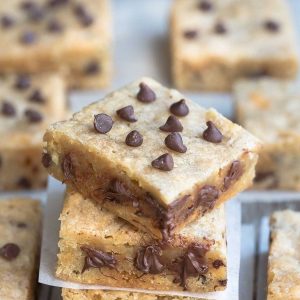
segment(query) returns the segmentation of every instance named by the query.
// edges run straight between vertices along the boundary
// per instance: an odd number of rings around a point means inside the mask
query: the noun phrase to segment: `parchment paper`
[[[49,179],[48,198],[45,213],[42,247],[39,278],[39,282],[47,285],[61,287],[77,289],[99,289],[122,290],[159,294],[180,295],[209,299],[237,300],[238,298],[240,255],[240,245],[241,215],[240,204],[238,199],[229,201],[226,205],[227,233],[228,249],[227,265],[228,275],[228,285],[226,291],[222,292],[207,293],[203,294],[198,293],[178,292],[154,291],[135,289],[122,289],[96,285],[77,284],[60,280],[54,277],[56,263],[56,259],[58,251],[58,239],[60,223],[58,220],[62,207],[65,188],[61,183],[52,178]]]

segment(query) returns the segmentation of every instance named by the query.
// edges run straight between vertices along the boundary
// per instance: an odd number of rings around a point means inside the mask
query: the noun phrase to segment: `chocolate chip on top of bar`
[[[60,180],[74,186],[87,197],[91,197],[104,206],[108,206],[113,210],[118,206],[127,211],[121,216],[131,222],[134,215],[134,224],[148,230],[167,241],[178,228],[213,208],[247,187],[252,183],[259,145],[258,140],[239,126],[234,124],[212,109],[207,110],[187,99],[177,91],[165,88],[150,78],[142,78],[125,87],[108,95],[104,100],[92,104],[84,108],[67,121],[55,124],[49,128],[44,137],[45,145],[44,152],[50,155],[51,163],[47,170]],[[116,180],[126,187],[126,195],[115,190],[111,183]],[[99,200],[101,193],[109,194],[105,201]],[[45,157],[45,165],[49,165],[48,161]],[[146,218],[149,223],[144,225]]]

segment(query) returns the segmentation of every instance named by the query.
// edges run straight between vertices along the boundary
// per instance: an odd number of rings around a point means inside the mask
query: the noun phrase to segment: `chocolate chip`
[[[58,33],[62,32],[64,28],[62,24],[62,23],[55,19],[51,19],[48,23],[47,26],[47,30],[52,33]]]
[[[219,280],[220,285],[223,286],[227,286],[227,280]]]
[[[197,200],[199,205],[211,209],[214,207],[217,200],[220,194],[220,192],[215,186],[209,185],[204,185],[200,190],[198,194],[198,198]]]
[[[84,267],[83,265],[82,273],[83,273],[90,268],[96,268],[100,269],[103,267],[107,267],[111,269],[115,269],[117,264],[117,261],[113,254],[97,249],[94,249],[86,246],[82,246],[81,249],[85,254],[86,255],[85,260]]]
[[[17,186],[21,188],[28,189],[30,189],[32,185],[30,180],[25,177],[21,177],[17,182]]]
[[[254,179],[254,182],[258,182],[257,183],[265,180],[269,178],[271,178],[275,176],[275,173],[272,171],[268,171],[270,172],[260,172],[256,173],[256,175]]]
[[[35,89],[31,94],[29,97],[29,101],[37,103],[44,103],[45,101],[44,95],[42,94],[41,90],[37,89]]]
[[[142,83],[139,84],[140,89],[137,95],[137,99],[141,102],[145,103],[149,103],[155,101],[156,99],[156,95],[154,91],[146,84],[142,82]]]
[[[30,76],[29,76],[25,74],[21,74],[17,77],[14,87],[19,90],[24,90],[28,89],[31,85],[31,80]]]
[[[27,8],[27,13],[30,20],[34,22],[38,22],[42,20],[43,20],[44,16],[45,16],[45,12],[43,8],[35,4],[28,9]]]
[[[11,117],[16,115],[16,110],[14,106],[10,103],[6,101],[5,100],[2,104],[2,106],[1,110],[2,114],[8,117]]]
[[[29,44],[34,44],[37,40],[37,36],[34,32],[30,31],[26,31],[22,33],[20,37],[20,41],[22,44],[31,45]]]
[[[227,31],[227,29],[224,23],[219,22],[215,25],[214,29],[215,33],[220,34],[225,34]]]
[[[17,258],[20,252],[20,250],[19,246],[13,243],[8,243],[6,244],[0,248],[0,257],[8,261],[11,261]]]
[[[174,132],[170,134],[165,138],[165,145],[170,149],[180,153],[184,153],[187,151],[187,147],[183,144],[183,142],[182,138],[180,134],[176,132]]]
[[[137,147],[141,146],[143,142],[143,138],[141,134],[138,131],[134,130],[127,135],[127,136],[125,141],[127,145],[133,147]]]
[[[226,190],[229,188],[232,183],[240,178],[243,173],[243,170],[241,162],[238,160],[232,162],[231,166],[224,179],[224,184],[223,189]]]
[[[189,107],[186,104],[185,100],[183,99],[180,100],[180,101],[173,103],[170,107],[170,112],[175,115],[181,117],[188,115],[189,111]]]
[[[187,282],[187,278],[191,276],[194,277],[206,274],[208,271],[208,266],[205,257],[206,254],[209,249],[209,247],[205,245],[198,244],[194,244],[189,247],[187,251],[182,258],[180,274],[180,283],[182,287],[186,290],[188,289]]]
[[[187,39],[195,39],[198,35],[198,31],[196,30],[186,30],[183,32],[183,36]]]
[[[29,10],[36,6],[36,3],[33,1],[23,1],[22,3],[21,1],[20,8],[23,10]]]
[[[42,163],[45,168],[49,168],[52,162],[52,160],[51,155],[47,153],[43,153],[42,156]]]
[[[39,123],[43,120],[43,116],[38,111],[31,109],[26,109],[24,113],[24,114],[30,123]]]
[[[27,224],[23,222],[18,222],[17,225],[18,228],[27,228]]]
[[[67,4],[70,1],[68,0],[48,0],[47,5],[48,6],[52,8],[63,5]]]
[[[104,134],[108,132],[112,129],[113,123],[113,121],[111,117],[103,113],[102,113],[94,116],[94,127],[96,131],[102,134]]]
[[[98,61],[91,61],[85,66],[84,71],[84,73],[87,75],[94,75],[99,73],[100,71],[100,67]]]
[[[75,169],[72,161],[71,154],[66,154],[63,159],[61,166],[64,176],[66,180],[70,180],[73,179],[75,171]]]
[[[117,109],[117,114],[120,118],[129,122],[136,122],[137,120],[137,119],[134,114],[134,109],[132,105],[130,105],[125,107],[124,107],[118,110]]]
[[[151,162],[152,166],[153,167],[160,170],[165,171],[170,171],[172,170],[174,166],[174,162],[172,156],[169,154],[167,153],[160,156]]]
[[[75,14],[82,25],[83,26],[87,27],[93,24],[94,20],[92,16],[91,16],[83,5],[79,4],[74,7],[74,14]]]
[[[219,269],[221,267],[225,266],[225,265],[222,260],[216,259],[218,260],[216,260],[213,262],[213,266],[215,269]]]
[[[8,29],[9,28],[13,27],[15,25],[15,21],[11,16],[7,15],[3,15],[0,20],[2,28]]]
[[[279,23],[273,20],[268,20],[264,22],[264,25],[265,29],[269,31],[270,32],[275,33],[279,31],[280,27]]]
[[[134,265],[138,270],[146,274],[157,274],[161,273],[164,269],[164,266],[160,259],[160,258],[162,254],[162,250],[159,246],[155,245],[151,245],[143,248],[138,251],[135,258]]]
[[[174,116],[169,116],[165,124],[159,127],[160,129],[161,130],[167,132],[181,132],[183,129],[183,127],[180,121]]]
[[[213,6],[211,2],[206,0],[202,0],[202,2],[201,0],[198,6],[199,9],[206,12],[209,11],[211,11],[213,8]]]
[[[221,143],[223,138],[223,136],[222,134],[212,121],[209,121],[205,124],[208,126],[206,130],[204,130],[203,135],[203,139],[209,142],[216,143]]]

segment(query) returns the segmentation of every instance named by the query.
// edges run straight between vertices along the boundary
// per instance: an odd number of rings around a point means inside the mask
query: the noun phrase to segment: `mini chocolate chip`
[[[134,114],[134,109],[132,105],[128,105],[128,106],[122,108],[118,110],[117,109],[117,114],[120,118],[129,122],[136,122],[137,120],[137,119]]]
[[[38,111],[31,109],[26,109],[24,113],[24,114],[27,118],[30,123],[38,123],[42,121],[43,120],[43,116]]]
[[[100,72],[100,68],[99,63],[98,61],[91,61],[85,66],[84,70],[84,73],[87,75],[94,75],[99,73]]]
[[[137,269],[146,274],[157,274],[161,273],[164,269],[164,266],[160,258],[162,254],[162,250],[159,246],[155,245],[151,245],[143,248],[138,251],[136,255],[134,264]]]
[[[187,39],[195,39],[198,35],[198,31],[196,30],[186,30],[183,32],[183,36]]]
[[[226,190],[229,188],[232,183],[240,178],[243,173],[243,170],[241,162],[238,160],[234,161],[233,161],[224,179],[224,184],[223,189]]]
[[[213,263],[213,267],[216,269],[219,269],[220,267],[225,266],[225,265],[222,260],[217,259],[217,261],[216,259]]]
[[[170,106],[170,112],[175,115],[181,117],[188,115],[189,111],[189,109],[184,99],[183,99],[179,101],[174,103]]]
[[[106,114],[102,113],[94,116],[94,127],[96,131],[102,134],[108,133],[112,128],[113,126],[113,121],[111,117]]]
[[[143,138],[141,134],[138,131],[134,130],[127,135],[127,136],[125,141],[128,146],[135,147],[139,147],[143,142]]]
[[[6,244],[0,248],[0,257],[8,261],[11,261],[17,258],[20,252],[20,250],[19,246],[13,243],[8,243]]]
[[[87,27],[93,24],[94,20],[92,16],[89,14],[84,6],[80,4],[79,4],[74,7],[74,13],[77,17],[80,22],[83,26]]]
[[[165,171],[170,171],[172,170],[174,166],[174,162],[172,156],[169,154],[167,153],[160,156],[151,162],[152,166],[153,167],[160,170]]]
[[[63,159],[61,166],[65,179],[69,180],[73,178],[74,177],[75,169],[72,161],[71,154],[66,154]]]
[[[21,188],[28,189],[30,189],[32,185],[30,181],[30,180],[25,177],[21,177],[17,182],[17,186]]]
[[[227,31],[227,29],[224,23],[219,22],[215,25],[214,29],[215,33],[220,34],[225,34]]]
[[[137,95],[137,99],[142,102],[144,103],[148,103],[152,102],[156,100],[156,95],[154,91],[146,84],[142,82],[139,86],[140,88],[140,89]]]
[[[27,228],[27,224],[23,222],[18,222],[17,225],[18,228]]]
[[[52,162],[52,160],[51,155],[47,153],[43,153],[42,156],[42,163],[45,168],[49,168]]]
[[[45,12],[43,8],[37,5],[35,5],[28,9],[27,11],[29,19],[34,22],[38,22],[42,20],[44,18],[45,14]]]
[[[51,19],[48,23],[47,26],[47,30],[52,33],[58,33],[62,32],[64,28],[62,24],[62,23],[55,19]]]
[[[202,2],[201,0],[198,6],[199,9],[206,12],[209,11],[211,11],[213,7],[212,3],[211,2],[206,0],[202,0]]]
[[[181,132],[183,129],[183,127],[180,121],[174,116],[169,116],[165,124],[159,127],[160,130],[167,132]]]
[[[223,138],[223,136],[222,134],[212,121],[209,121],[205,124],[208,126],[206,130],[204,130],[203,135],[203,139],[209,142],[216,143],[221,143]]]
[[[198,198],[197,200],[199,205],[211,209],[214,207],[217,200],[219,198],[220,192],[215,186],[209,185],[204,185],[200,190],[198,194]]]
[[[2,106],[1,110],[2,114],[6,116],[11,117],[16,115],[16,110],[14,106],[10,103],[6,101],[5,100],[2,104]]]
[[[25,74],[22,74],[18,75],[14,86],[15,88],[20,90],[24,90],[28,89],[31,85],[31,80],[30,76],[29,76]]]
[[[264,22],[264,25],[265,29],[271,32],[275,33],[279,31],[280,27],[279,23],[275,22],[277,21],[272,20],[268,20]]]
[[[187,151],[187,147],[183,144],[183,142],[182,138],[180,134],[176,132],[174,132],[170,134],[165,138],[165,144],[168,148],[177,152],[184,153]]]
[[[37,36],[34,32],[30,31],[26,31],[22,33],[20,37],[20,41],[22,44],[26,44],[27,45],[35,43],[37,40]]]
[[[31,94],[29,97],[29,101],[37,103],[44,103],[45,101],[44,95],[42,94],[41,90],[37,89],[35,89]]]
[[[36,3],[33,1],[23,1],[22,3],[21,1],[20,8],[24,10],[29,10],[36,6]]]
[[[2,28],[8,29],[9,28],[13,27],[15,25],[15,21],[12,17],[8,15],[3,15],[5,16],[2,16],[0,20]]]

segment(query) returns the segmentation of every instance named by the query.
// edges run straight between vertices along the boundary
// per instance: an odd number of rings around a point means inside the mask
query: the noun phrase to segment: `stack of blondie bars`
[[[211,108],[207,110],[186,99],[179,92],[165,88],[150,78],[142,78],[109,95],[102,101],[94,103],[84,108],[69,120],[51,125],[44,137],[43,164],[51,175],[67,184],[67,192],[62,212],[58,260],[56,274],[57,278],[81,283],[96,284],[109,287],[169,291],[211,292],[225,289],[227,284],[226,225],[223,203],[251,185],[255,172],[259,141],[244,129],[228,120]],[[65,300],[74,292],[64,290]],[[87,299],[92,299],[93,295],[82,291]]]

